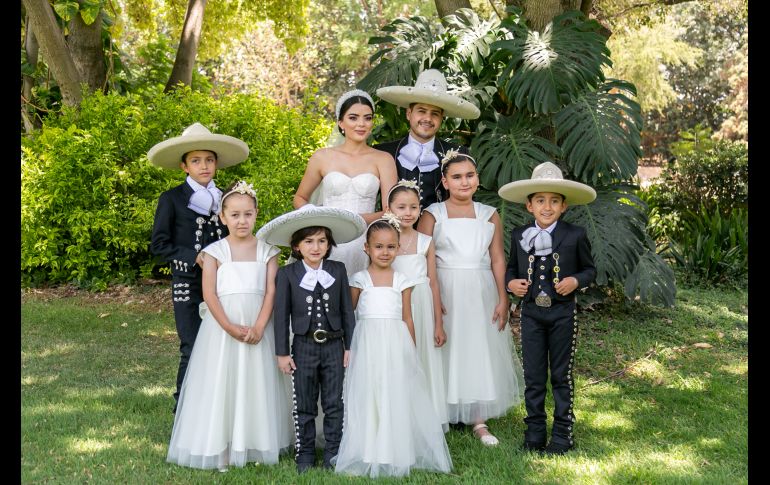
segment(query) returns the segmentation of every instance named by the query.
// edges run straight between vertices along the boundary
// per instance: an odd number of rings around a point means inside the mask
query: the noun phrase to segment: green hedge
[[[34,136],[22,138],[22,170],[21,265],[23,285],[72,282],[82,286],[98,289],[114,282],[129,282],[165,271],[149,252],[149,241],[157,199],[162,192],[182,182],[186,175],[180,170],[164,170],[150,164],[145,154],[155,143],[180,134],[185,127],[197,120],[216,133],[228,134],[244,140],[250,147],[249,159],[237,166],[217,171],[216,184],[222,188],[239,177],[254,183],[260,203],[257,225],[291,209],[291,200],[311,153],[326,141],[333,124],[308,108],[303,112],[287,109],[257,95],[232,95],[215,97],[186,89],[168,95],[158,91],[142,97],[136,95],[94,94],[84,99],[79,110],[65,109],[60,116],[49,118]]]

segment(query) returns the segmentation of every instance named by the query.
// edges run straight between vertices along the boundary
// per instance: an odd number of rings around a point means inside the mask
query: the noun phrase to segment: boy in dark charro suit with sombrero
[[[169,263],[172,276],[172,295],[176,328],[180,341],[180,359],[174,396],[175,403],[172,411],[176,411],[180,391],[194,343],[201,323],[198,307],[203,300],[201,285],[202,248],[228,235],[227,226],[219,223],[218,216],[222,194],[213,181],[217,169],[235,165],[245,160],[250,152],[245,142],[231,136],[212,133],[200,123],[194,123],[185,129],[181,136],[174,137],[157,144],[150,149],[147,155],[150,162],[163,168],[170,169],[180,168],[188,174],[185,182],[160,194],[155,214],[150,247],[152,253]]]
[[[522,355],[525,384],[525,403],[527,412],[524,448],[533,451],[544,451],[550,454],[563,454],[574,447],[573,428],[575,420],[573,407],[575,387],[572,374],[577,335],[575,289],[586,288],[595,278],[596,272],[585,228],[559,220],[568,204],[586,204],[595,200],[596,194],[592,188],[581,183],[563,179],[561,170],[552,162],[545,162],[534,169],[531,179],[512,182],[498,189],[501,198],[514,202],[525,203],[528,211],[533,214],[535,221],[512,231],[509,261],[506,272],[506,284],[508,291],[521,298],[521,325]],[[550,372],[554,404],[554,417],[550,443],[546,446],[547,436],[545,407],[546,383]]]

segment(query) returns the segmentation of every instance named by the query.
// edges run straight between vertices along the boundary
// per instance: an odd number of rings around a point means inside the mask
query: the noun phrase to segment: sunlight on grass
[[[699,441],[700,446],[705,448],[718,449],[724,446],[724,441],[720,438],[701,438]]]
[[[687,377],[677,376],[677,382],[669,386],[669,388],[692,391],[706,391],[708,388],[707,382],[703,378],[694,376]]]
[[[22,360],[25,360],[29,358],[45,358],[55,356],[71,355],[82,346],[67,342],[66,343],[58,343],[48,346],[37,352],[22,351]]]
[[[649,381],[651,384],[656,386],[670,383],[671,379],[670,372],[666,369],[664,365],[657,361],[648,358],[644,358],[633,362],[626,374]]]
[[[90,438],[86,439],[76,439],[78,438],[72,440],[72,442],[69,446],[72,451],[79,453],[92,453],[105,450],[111,448],[112,444],[107,442]]]
[[[592,416],[584,418],[585,422],[594,428],[604,430],[608,430],[633,431],[636,427],[631,420],[617,412],[600,412],[596,413],[590,413]]]
[[[146,396],[166,396],[172,392],[171,388],[167,386],[161,386],[157,385],[155,386],[145,386],[141,387],[138,391],[142,394]]]
[[[22,377],[21,382],[22,386],[31,386],[29,387],[38,386],[42,386],[50,384],[57,380],[59,377],[57,373],[56,375],[38,376],[33,375],[29,375]]]
[[[748,360],[743,361],[730,363],[720,366],[719,369],[732,374],[743,377],[747,377],[748,371]]]

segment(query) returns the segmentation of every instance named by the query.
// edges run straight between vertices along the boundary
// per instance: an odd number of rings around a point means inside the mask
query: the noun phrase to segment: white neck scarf
[[[419,142],[410,135],[408,138],[408,144],[399,151],[398,160],[405,169],[410,171],[418,166],[420,172],[429,172],[439,167],[439,160],[433,149],[435,141],[435,137],[427,143],[423,144]]]
[[[320,283],[324,289],[328,289],[335,281],[335,278],[329,274],[329,273],[322,269],[323,262],[320,264],[318,269],[313,269],[302,260],[302,263],[306,270],[306,272],[301,281],[299,286],[309,291],[314,291],[316,284]]]
[[[193,188],[194,192],[191,196],[188,203],[188,208],[199,214],[207,216],[218,213],[221,201],[222,191],[215,186],[213,179],[204,187],[193,179],[188,175],[186,182]]]
[[[541,229],[537,224],[525,230],[522,235],[522,238],[519,242],[523,250],[528,253],[529,253],[534,246],[535,252],[534,254],[539,256],[544,255],[549,255],[552,251],[552,240],[551,233],[555,227],[558,221],[557,221],[545,229]]]

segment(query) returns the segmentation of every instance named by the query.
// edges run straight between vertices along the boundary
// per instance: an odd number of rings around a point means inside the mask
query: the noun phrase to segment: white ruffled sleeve
[[[280,253],[280,249],[277,247],[269,244],[258,238],[257,243],[257,254],[256,258],[257,262],[266,263],[274,256]]]
[[[358,288],[363,289],[370,285],[369,284],[368,272],[367,270],[363,270],[353,274],[349,279],[349,286]]]
[[[230,257],[229,245],[228,245],[226,240],[221,239],[214,242],[202,249],[202,253],[203,252],[210,255],[220,262],[220,263],[229,262],[231,258]]]
[[[400,292],[408,288],[415,286],[417,282],[409,278],[405,274],[398,272],[394,272],[393,283],[393,287]]]

